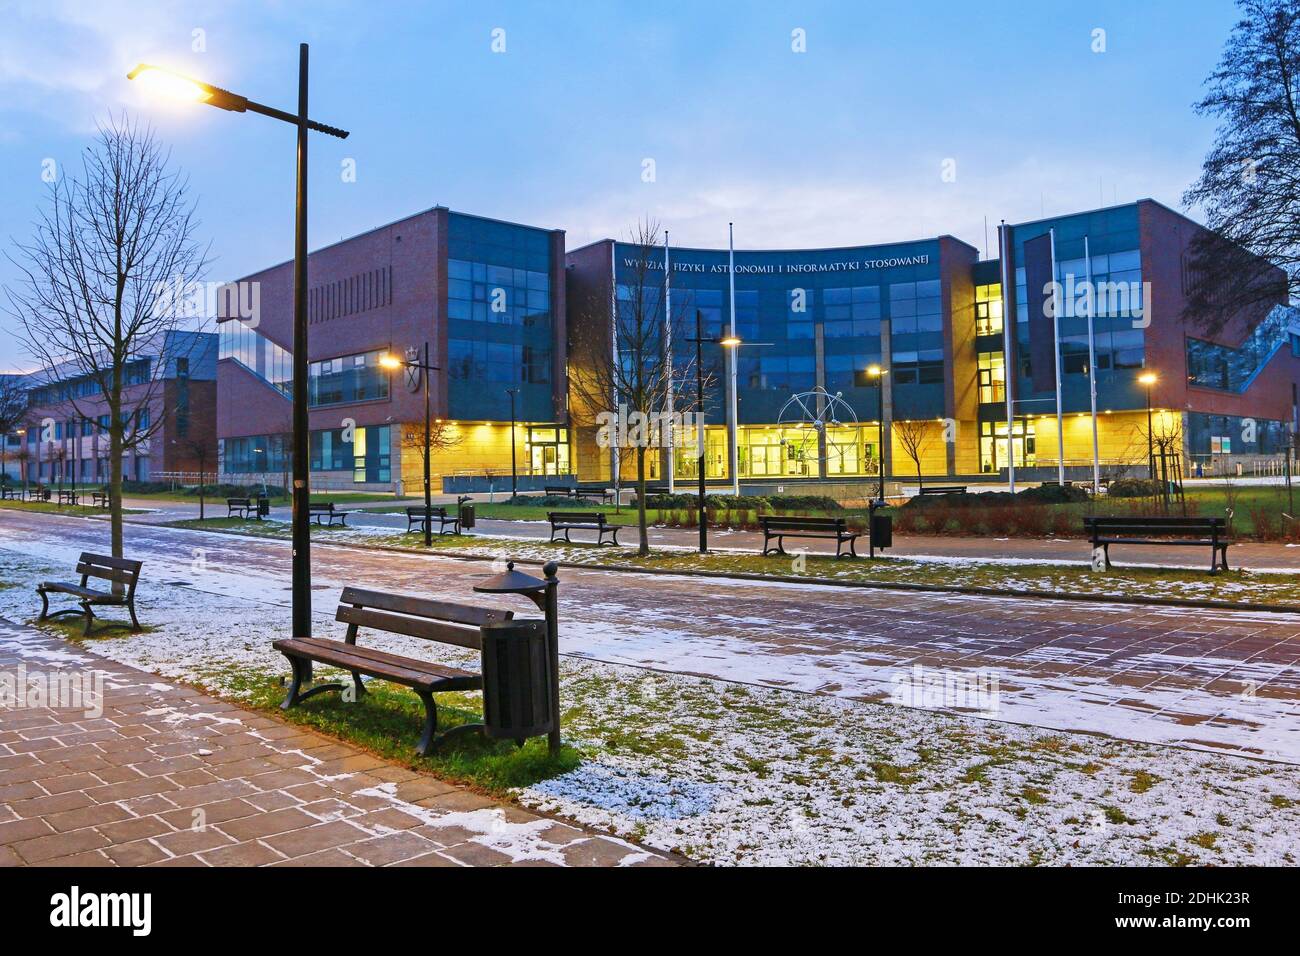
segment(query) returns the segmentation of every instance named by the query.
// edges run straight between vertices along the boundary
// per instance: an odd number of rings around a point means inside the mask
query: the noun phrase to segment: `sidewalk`
[[[86,652],[56,637],[0,618],[0,678],[4,675],[103,675],[102,713],[37,706],[0,707],[0,866],[207,866],[318,865],[322,866],[675,865],[668,857],[488,798],[383,760],[355,747],[241,708]]]

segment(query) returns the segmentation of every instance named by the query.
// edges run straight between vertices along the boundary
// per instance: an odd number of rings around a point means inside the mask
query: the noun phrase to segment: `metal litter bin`
[[[256,512],[259,520],[269,516],[270,508],[270,501],[269,497],[263,496],[259,496],[256,501]]]
[[[499,739],[513,739],[520,746],[527,737],[549,734],[553,730],[552,713],[552,693],[547,626],[545,619],[518,619],[483,626],[481,655],[483,682],[484,727],[486,735]]]
[[[460,522],[462,530],[473,528],[475,525],[475,506],[471,503],[469,497],[462,497],[458,499]]]

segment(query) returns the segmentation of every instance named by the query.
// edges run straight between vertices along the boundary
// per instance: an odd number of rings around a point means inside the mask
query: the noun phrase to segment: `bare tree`
[[[0,375],[0,483],[8,483],[8,471],[7,466],[9,437],[19,429],[25,420],[28,404],[26,387],[23,383],[23,377],[18,375]],[[24,442],[20,447],[26,447]]]
[[[571,386],[583,408],[616,417],[621,405],[631,426],[612,445],[621,462],[625,450],[632,453],[636,470],[639,555],[649,555],[646,505],[647,449],[658,446],[664,468],[672,468],[672,447],[665,447],[673,425],[665,416],[679,391],[676,382],[693,381],[693,359],[674,364],[672,343],[686,339],[683,310],[678,304],[671,315],[665,313],[662,231],[657,223],[648,220],[634,225],[624,263],[626,270],[622,291],[611,297],[608,289],[577,305],[578,312],[571,336]],[[611,316],[611,298],[616,302]]]
[[[895,420],[892,424],[891,430],[905,452],[915,464],[919,488],[922,484],[922,458],[929,444],[930,434],[929,423],[922,420]]]
[[[429,421],[429,441],[425,442],[424,422],[403,424],[401,432],[401,448],[415,450],[420,456],[422,471],[426,469],[432,474],[432,458],[436,453],[456,447],[464,441],[464,435],[442,419]]]
[[[108,417],[109,497],[112,555],[123,555],[122,464],[124,452],[144,449],[165,415],[141,416],[162,393],[162,361],[146,370],[139,362],[144,355],[159,354],[172,333],[188,323],[182,303],[175,300],[176,289],[194,289],[206,269],[206,253],[193,238],[197,225],[186,179],[168,170],[168,155],[150,129],[121,115],[100,126],[96,142],[83,153],[80,177],[55,180],[29,243],[15,243],[17,254],[9,257],[21,274],[20,282],[6,290],[10,310],[22,323],[26,345],[53,383],[75,379],[90,384],[90,390],[69,390],[65,398],[78,418]]]
[[[1206,80],[1206,94],[1196,107],[1201,114],[1217,117],[1220,125],[1200,176],[1184,195],[1186,205],[1201,208],[1210,232],[1192,241],[1187,315],[1198,318],[1207,334],[1216,334],[1239,312],[1287,301],[1288,295],[1300,293],[1300,2],[1296,0],[1239,0],[1242,17],[1228,39],[1218,66]]]

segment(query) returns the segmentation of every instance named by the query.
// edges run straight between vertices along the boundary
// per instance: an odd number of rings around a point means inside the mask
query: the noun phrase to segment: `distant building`
[[[1025,480],[1055,479],[1060,458],[1055,390],[1035,374],[1024,244],[1055,229],[1057,280],[1116,292],[1095,315],[1091,360],[1085,316],[1068,310],[1059,320],[1064,464],[1073,480],[1092,477],[1091,373],[1096,372],[1099,459],[1109,475],[1146,473],[1148,397],[1152,407],[1152,436],[1175,437],[1187,469],[1280,453],[1296,429],[1300,355],[1300,312],[1280,300],[1238,317],[1211,341],[1186,309],[1190,281],[1189,244],[1204,227],[1150,199],[1008,227],[1007,294],[1003,296],[1002,262],[951,236],[832,249],[735,251],[735,332],[744,343],[736,351],[737,462],[740,481],[756,488],[805,481],[860,482],[879,476],[923,476],[1004,479],[1011,458]],[[309,384],[311,469],[315,486],[415,490],[421,478],[422,377],[381,367],[380,357],[417,355],[429,344],[433,411],[452,443],[433,452],[435,490],[501,489],[514,461],[522,488],[539,488],[562,477],[612,480],[611,452],[598,444],[596,423],[570,394],[573,336],[612,328],[610,310],[629,299],[636,247],[606,239],[565,253],[564,232],[476,217],[436,207],[318,250],[309,256]],[[258,315],[220,321],[216,424],[222,474],[231,480],[275,480],[290,472],[293,263],[286,262],[240,280],[257,286]],[[733,327],[727,249],[668,248],[672,311],[685,317],[688,338],[698,312],[705,338],[716,338]],[[705,478],[730,483],[730,379],[722,346],[707,343],[703,363],[712,372],[705,399]],[[791,398],[810,393],[835,397],[838,412],[815,425]],[[694,445],[678,448],[672,477],[689,481],[699,467]],[[678,376],[676,408],[694,408],[694,376]],[[695,346],[673,341],[675,368],[689,370]],[[652,448],[648,467],[657,482],[667,478],[666,456]],[[1004,321],[1013,323],[1011,360],[1004,354]]]
[[[1064,289],[1087,284],[1116,293],[1095,316],[1093,340],[1098,398],[1098,456],[1109,474],[1146,473],[1148,393],[1139,376],[1151,372],[1152,436],[1176,439],[1190,468],[1242,455],[1279,455],[1296,429],[1300,355],[1300,311],[1280,300],[1238,317],[1212,342],[1186,310],[1190,242],[1204,227],[1150,199],[1009,227],[1009,269],[1015,290],[1005,298],[1015,342],[1011,376],[1004,353],[1001,261],[980,261],[977,249],[950,236],[893,244],[813,250],[736,250],[735,331],[744,344],[737,349],[738,464],[741,481],[853,480],[885,473],[902,478],[922,475],[1005,478],[1010,455],[1025,479],[1055,479],[1060,458],[1054,385],[1044,391],[1032,367],[1024,243],[1056,229],[1056,278]],[[569,252],[570,330],[611,328],[609,304],[629,301],[630,286],[644,270],[637,247],[607,239]],[[706,339],[731,331],[728,251],[669,248],[671,313],[685,317],[689,336],[698,310]],[[1060,319],[1064,458],[1069,478],[1090,479],[1093,454],[1086,313],[1070,311]],[[704,365],[714,373],[706,397],[706,478],[730,482],[727,417],[729,390],[722,346],[705,345]],[[573,422],[579,478],[610,479],[612,453],[597,446],[594,423]],[[820,389],[850,408],[817,426],[792,397]],[[694,479],[699,464],[694,443],[676,451],[675,478]],[[674,365],[690,369],[695,345],[678,341]],[[666,477],[659,451],[650,452],[650,475],[660,482]],[[677,391],[693,404],[694,381],[681,382]],[[1013,421],[1008,424],[1006,390],[1011,378]]]
[[[124,481],[151,481],[167,475],[192,475],[198,471],[198,449],[205,449],[209,472],[216,468],[216,396],[217,334],[174,331],[165,333],[155,347],[144,350],[125,367],[124,414],[132,428],[153,429],[152,434],[139,445],[126,451],[122,464]],[[56,370],[28,375],[30,404],[25,425],[26,468],[29,481],[44,483],[68,482],[95,483],[109,480],[108,412],[97,382],[89,376]]]
[[[434,371],[431,378],[432,417],[442,421],[451,447],[436,449],[431,462],[437,492],[443,480],[470,474],[508,476],[511,470],[511,388],[514,392],[514,455],[520,475],[555,476],[571,472],[566,416],[564,269],[564,232],[469,216],[439,206],[309,254],[309,401],[311,469],[316,486],[372,490],[419,489],[422,479],[422,455],[402,436],[424,432],[423,377],[380,367],[382,355],[422,355],[427,342]],[[239,280],[258,285],[259,314],[254,318],[221,320],[217,424],[222,475],[232,481],[255,479],[277,482],[290,471],[293,297],[293,263],[287,262]]]

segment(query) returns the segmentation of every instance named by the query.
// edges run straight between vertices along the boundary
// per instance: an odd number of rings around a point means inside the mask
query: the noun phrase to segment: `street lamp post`
[[[511,448],[512,482],[512,504],[517,496],[517,472],[516,449],[516,409],[515,400],[519,391],[518,387],[512,387],[505,390],[510,397],[511,415],[510,444]]]
[[[1141,374],[1137,380],[1146,388],[1146,409],[1147,421],[1149,478],[1154,483],[1156,479],[1154,456],[1153,431],[1152,396],[1152,389],[1157,380],[1157,376],[1152,372],[1147,371]]]
[[[704,433],[704,391],[702,367],[702,345],[706,343],[717,344],[732,350],[741,344],[741,340],[733,335],[720,338],[705,338],[703,334],[702,310],[696,309],[696,336],[685,340],[694,344],[696,348],[696,376],[698,415],[696,436],[698,448],[697,468],[698,492],[699,553],[704,554],[708,551],[707,537],[708,525],[706,503],[706,447]]]
[[[871,364],[866,370],[867,376],[876,382],[877,386],[878,455],[878,491],[877,500],[883,501],[885,497],[884,492],[884,441],[883,418],[883,377],[885,372],[879,364]]]
[[[431,417],[430,372],[441,370],[429,362],[430,346],[427,340],[423,348],[423,360],[400,359],[391,354],[386,354],[380,358],[380,365],[386,369],[412,368],[420,370],[423,378],[424,420],[423,476],[424,504],[424,544],[427,549],[432,545],[431,523]]]
[[[291,124],[297,129],[296,150],[293,360],[292,608],[292,625],[294,637],[309,637],[311,632],[308,373],[307,274],[307,185],[308,131],[321,132],[341,139],[349,137],[347,131],[310,120],[308,112],[308,44],[299,44],[298,110],[295,114],[258,103],[243,96],[149,64],[140,64],[127,75],[174,97],[203,103],[232,112],[253,112]]]

